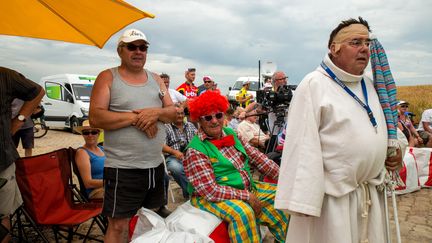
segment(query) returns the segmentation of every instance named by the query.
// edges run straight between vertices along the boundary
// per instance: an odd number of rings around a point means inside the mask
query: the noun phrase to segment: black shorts
[[[144,169],[132,169],[104,168],[104,177],[105,191],[102,215],[113,218],[129,218],[135,215],[140,208],[143,207],[151,209],[158,208],[165,204],[164,169],[163,163],[156,168]]]
[[[34,132],[33,127],[29,127],[31,128],[21,129],[19,129],[13,136],[13,141],[16,147],[18,147],[19,143],[20,139],[21,140],[23,148],[26,149],[30,149],[34,148]]]

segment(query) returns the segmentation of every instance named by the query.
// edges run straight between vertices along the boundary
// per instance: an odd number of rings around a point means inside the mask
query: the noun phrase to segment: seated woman
[[[89,199],[102,199],[104,195],[103,181],[103,177],[104,163],[106,158],[103,147],[98,145],[98,141],[99,135],[102,130],[98,128],[92,128],[89,124],[88,120],[84,121],[82,126],[76,128],[75,131],[83,136],[85,143],[83,146],[78,148],[76,153],[75,160],[83,182],[86,189],[86,191],[84,192]]]
[[[258,120],[258,116],[256,110],[251,111],[247,113],[247,114],[244,120],[238,125],[237,130],[238,134],[241,138],[246,140],[250,144],[255,147],[260,149],[263,151],[265,151],[269,139],[270,139],[269,135],[263,132],[257,122]]]
[[[406,114],[408,111],[409,103],[405,101],[402,100],[398,102],[398,126],[406,136],[410,147],[417,147],[424,143],[423,142],[423,141],[419,134],[414,127],[410,119]]]

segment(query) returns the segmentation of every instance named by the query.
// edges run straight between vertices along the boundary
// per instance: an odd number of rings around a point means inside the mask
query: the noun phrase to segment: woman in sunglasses
[[[400,130],[404,133],[407,138],[410,147],[417,147],[421,144],[423,144],[423,141],[419,134],[414,127],[410,118],[406,115],[408,112],[409,103],[405,101],[402,100],[398,102],[398,126]]]
[[[77,166],[79,171],[86,190],[83,194],[90,199],[102,199],[104,195],[103,182],[103,177],[104,163],[106,158],[103,147],[98,145],[98,140],[100,133],[102,130],[98,128],[92,128],[89,124],[89,120],[84,121],[82,126],[76,128],[75,131],[83,136],[85,143],[82,147],[78,148],[76,153],[75,160]]]

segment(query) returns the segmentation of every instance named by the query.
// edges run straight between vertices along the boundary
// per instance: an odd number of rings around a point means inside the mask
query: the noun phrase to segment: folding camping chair
[[[73,188],[74,200],[78,200],[80,202],[90,202],[95,204],[99,204],[101,208],[102,207],[103,199],[89,199],[89,195],[88,194],[79,170],[75,160],[76,154],[76,149],[70,148],[69,147],[70,152],[72,169],[78,181],[78,188],[76,187]],[[101,215],[98,216],[100,222],[103,224],[103,231],[105,232],[108,225],[108,219],[105,217]]]
[[[13,226],[17,229],[20,240],[26,236],[22,219],[24,218],[32,228],[34,228],[43,241],[48,242],[46,237],[40,229],[48,226],[52,228],[56,242],[58,242],[59,237],[66,238],[68,242],[75,241],[74,236],[82,237],[84,242],[88,239],[102,242],[102,240],[89,236],[94,226],[99,226],[102,232],[105,233],[105,227],[98,216],[102,212],[101,203],[84,202],[75,200],[73,192],[76,187],[72,181],[71,162],[74,158],[73,148],[63,148],[46,154],[23,158],[16,161],[16,178],[24,203],[16,212],[12,222]],[[80,225],[89,220],[91,220],[89,228],[85,234],[80,233]],[[63,234],[66,230],[67,235]]]

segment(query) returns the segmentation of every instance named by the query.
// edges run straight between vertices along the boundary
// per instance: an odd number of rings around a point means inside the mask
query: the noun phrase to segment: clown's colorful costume
[[[228,229],[231,242],[261,242],[259,227],[260,224],[268,226],[271,232],[279,242],[284,242],[289,219],[283,212],[274,208],[274,201],[276,185],[267,183],[254,181],[250,172],[250,165],[252,165],[262,173],[273,178],[278,178],[279,166],[245,141],[240,140],[231,128],[221,128],[221,139],[216,142],[201,129],[188,145],[183,163],[186,175],[190,183],[188,189],[192,196],[191,204],[198,208],[210,212],[230,224]],[[206,92],[189,104],[192,119],[196,120],[201,116],[216,112],[224,112],[228,106],[226,99],[217,92]],[[261,201],[262,211],[261,215],[256,215],[252,207],[248,202],[252,193]]]

